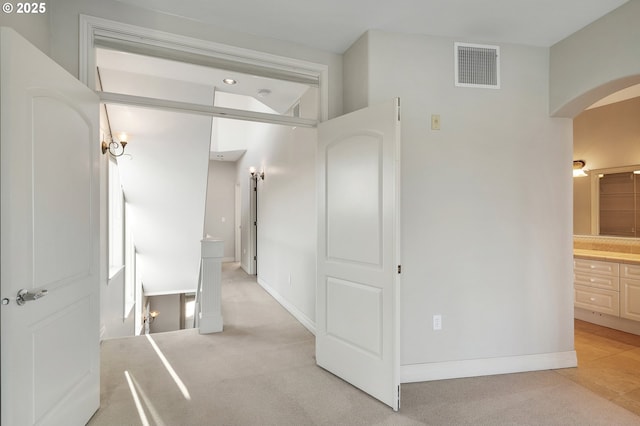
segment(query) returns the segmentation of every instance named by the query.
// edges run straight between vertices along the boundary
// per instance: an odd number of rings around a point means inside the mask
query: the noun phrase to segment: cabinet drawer
[[[625,278],[621,278],[620,283],[620,316],[631,320],[640,321],[640,280],[637,280]]]
[[[574,285],[575,298],[574,303],[576,307],[617,316],[619,316],[619,293],[615,291],[600,289],[579,285]]]
[[[619,267],[618,263],[614,263],[601,261],[581,259],[574,259],[574,272],[579,273],[597,274],[601,275],[614,276],[619,276]]]
[[[621,264],[620,267],[620,276],[623,277],[632,279],[636,279],[640,280],[640,265],[630,264]]]
[[[615,291],[619,291],[619,279],[618,277],[593,274],[583,274],[576,272],[574,275],[574,284],[582,285],[586,286]]]

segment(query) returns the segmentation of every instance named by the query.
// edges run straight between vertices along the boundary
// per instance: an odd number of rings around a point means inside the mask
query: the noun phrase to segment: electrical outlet
[[[437,315],[433,315],[433,330],[442,330],[442,316],[439,314],[435,314]]]

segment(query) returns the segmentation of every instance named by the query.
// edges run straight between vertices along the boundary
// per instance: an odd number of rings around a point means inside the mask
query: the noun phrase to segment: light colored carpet
[[[221,333],[200,336],[195,329],[150,335],[187,390],[182,392],[145,336],[104,341],[102,345],[101,406],[89,425],[144,425],[132,395],[133,388],[148,425],[179,425],[640,425],[640,417],[600,397],[553,371],[548,371],[408,384],[402,385],[402,409],[397,413],[314,364],[314,337],[235,264],[225,264],[223,271],[223,315],[226,329]]]

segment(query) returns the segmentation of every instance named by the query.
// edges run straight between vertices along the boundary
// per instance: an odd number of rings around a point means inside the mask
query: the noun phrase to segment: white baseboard
[[[406,383],[481,376],[554,369],[577,367],[577,358],[575,350],[564,352],[483,359],[404,365],[400,367],[401,383]]]
[[[100,327],[100,341],[101,341],[105,340],[106,330],[106,326],[103,324],[101,324]]]
[[[574,308],[574,317],[577,319],[626,332],[633,334],[640,335],[640,322],[601,313],[591,311],[579,308]]]
[[[310,319],[296,307],[289,302],[285,299],[274,289],[265,282],[259,278],[257,280],[258,284],[262,287],[292,315],[306,328],[313,334],[315,335],[315,322]]]
[[[222,259],[222,263],[234,263],[235,261],[235,257],[223,257]]]

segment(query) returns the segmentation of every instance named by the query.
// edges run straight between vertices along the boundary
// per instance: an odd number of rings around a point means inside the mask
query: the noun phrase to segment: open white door
[[[98,96],[11,29],[0,28],[0,100],[1,242],[1,425],[81,425],[87,422],[99,406],[99,109]],[[23,298],[16,297],[24,289]]]
[[[399,98],[387,103],[366,108],[320,124],[318,148],[318,264],[316,324],[316,356],[317,364],[397,410],[400,396],[399,375],[399,162],[400,132]]]

